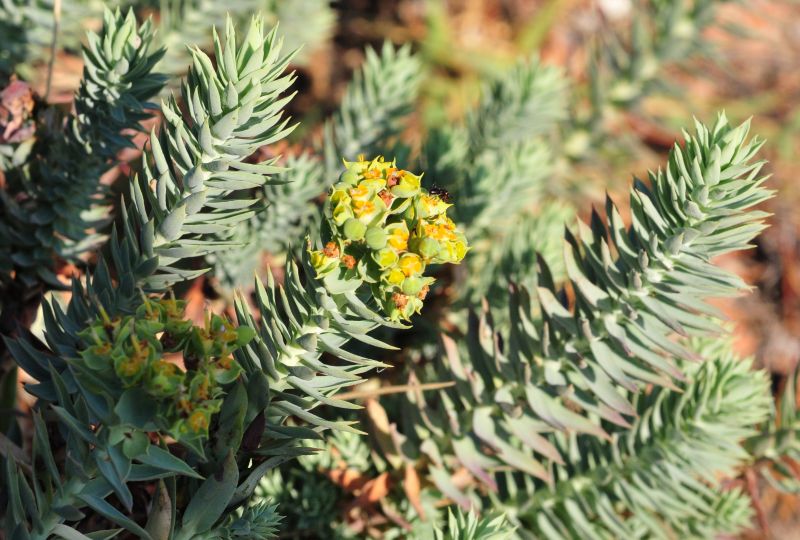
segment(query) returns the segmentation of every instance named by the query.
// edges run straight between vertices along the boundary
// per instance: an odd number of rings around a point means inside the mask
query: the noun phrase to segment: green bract
[[[225,385],[235,382],[243,370],[232,354],[255,336],[251,328],[243,327],[236,328],[228,321],[216,315],[206,314],[205,326],[199,327],[184,319],[185,302],[169,298],[155,300],[145,299],[134,315],[111,319],[102,309],[100,317],[78,334],[84,344],[75,367],[87,370],[95,380],[103,382],[100,392],[115,402],[127,402],[121,397],[127,392],[132,406],[152,410],[153,414],[141,421],[131,421],[133,414],[124,407],[116,406],[121,420],[150,431],[160,431],[190,445],[193,440],[207,438],[211,415],[219,411]]]
[[[459,263],[469,250],[466,238],[446,213],[451,204],[421,188],[421,176],[397,168],[395,162],[385,162],[382,156],[368,161],[362,158],[354,162],[345,162],[346,169],[332,188],[324,210],[332,236],[323,249],[310,251],[311,262],[319,278],[368,282],[371,286],[373,294],[390,320],[407,320],[421,309],[426,295],[435,278],[423,276],[428,264]]]

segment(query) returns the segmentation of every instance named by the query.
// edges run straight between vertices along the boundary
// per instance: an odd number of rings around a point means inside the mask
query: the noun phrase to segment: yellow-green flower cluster
[[[421,176],[397,168],[395,162],[386,162],[382,157],[345,163],[346,169],[332,188],[325,210],[332,236],[323,249],[310,251],[311,261],[319,277],[329,280],[350,281],[359,280],[370,284],[374,294],[390,320],[406,320],[420,311],[430,286],[435,280],[424,275],[427,264],[460,263],[468,249],[467,241],[446,213],[451,204],[421,187]]]
[[[254,337],[254,331],[247,327],[234,327],[231,322],[219,316],[207,313],[204,326],[196,326],[184,316],[185,302],[172,298],[146,299],[134,315],[111,319],[101,309],[101,317],[79,334],[85,346],[80,353],[83,365],[103,380],[114,381],[119,394],[130,388],[141,388],[150,402],[157,404],[158,416],[151,421],[177,440],[188,440],[207,437],[211,416],[219,410],[221,404],[222,386],[237,380],[242,370],[232,354]]]

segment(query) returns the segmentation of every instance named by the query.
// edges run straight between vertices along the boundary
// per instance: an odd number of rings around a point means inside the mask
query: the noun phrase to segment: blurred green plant
[[[95,25],[90,21],[102,21],[104,4],[101,0],[3,0],[0,4],[0,33],[4,38],[0,43],[0,72],[10,73],[18,70],[23,77],[31,79],[35,76],[35,68],[47,62],[51,62],[53,54],[61,50],[79,51],[87,28]],[[122,2],[108,2],[108,7],[120,6]]]
[[[158,93],[164,82],[164,76],[151,72],[164,51],[150,52],[154,29],[149,21],[137,28],[134,14],[106,11],[104,18],[104,31],[100,34],[90,33],[84,52],[84,76],[75,97],[75,113],[64,117],[56,107],[50,107],[34,116],[32,98],[28,98],[30,106],[25,112],[31,125],[25,136],[0,141],[0,154],[11,157],[2,161],[5,189],[0,192],[0,235],[4,240],[0,245],[0,285],[12,288],[15,281],[27,290],[42,284],[58,288],[64,287],[53,271],[57,261],[78,262],[108,238],[100,231],[110,222],[108,187],[100,182],[102,175],[118,164],[117,155],[123,149],[133,147],[132,135],[150,115],[146,110],[156,107],[147,101]]]
[[[73,53],[79,51],[87,28],[99,27],[102,21],[104,5],[110,7],[130,7],[142,16],[157,12],[155,45],[164,49],[166,53],[159,64],[159,69],[173,76],[184,75],[192,58],[187,45],[210,51],[214,45],[206,29],[212,26],[223,26],[228,15],[243,23],[254,13],[258,13],[269,23],[275,25],[281,21],[283,35],[287,36],[289,50],[300,50],[293,60],[298,64],[306,64],[311,54],[330,39],[336,21],[335,14],[328,0],[271,0],[264,2],[249,0],[237,0],[223,4],[206,0],[139,0],[135,1],[67,0],[3,0],[0,4],[0,34],[5,38],[0,44],[0,74],[17,72],[26,79],[35,80],[39,75],[38,70],[48,64],[51,71],[57,55],[64,52]]]

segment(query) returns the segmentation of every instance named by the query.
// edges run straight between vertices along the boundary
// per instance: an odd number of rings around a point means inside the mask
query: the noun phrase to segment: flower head
[[[207,437],[211,416],[218,411],[227,387],[241,376],[242,369],[234,354],[255,337],[255,330],[246,326],[236,326],[224,317],[206,311],[204,326],[195,326],[192,320],[184,318],[186,303],[170,296],[156,300],[143,295],[143,302],[132,314],[111,319],[101,307],[98,317],[78,334],[83,343],[79,353],[82,368],[93,372],[108,384],[117,385],[115,396],[129,389],[144,393],[146,399],[152,402],[157,412],[148,420],[163,433],[174,437],[181,442]]]
[[[373,294],[391,320],[407,320],[420,310],[434,278],[424,276],[427,265],[433,263],[459,263],[469,249],[463,235],[446,213],[451,204],[421,187],[421,176],[398,168],[394,162],[386,162],[381,156],[369,161],[360,156],[358,161],[345,163],[346,170],[341,174],[339,182],[333,186],[326,207],[326,215],[331,231],[330,241],[323,250],[309,250],[310,261],[320,279],[361,279],[371,283]],[[353,272],[357,259],[358,273]]]

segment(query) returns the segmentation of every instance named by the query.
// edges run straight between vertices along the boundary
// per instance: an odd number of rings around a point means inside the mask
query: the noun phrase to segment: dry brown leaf
[[[365,484],[362,493],[358,499],[360,502],[368,504],[375,504],[388,495],[390,484],[390,477],[388,472],[385,472]]]
[[[416,470],[412,464],[407,463],[405,467],[405,473],[403,483],[404,490],[409,501],[416,511],[420,518],[424,521],[425,519],[425,514],[421,502],[420,494],[421,486],[419,476]]]
[[[330,480],[347,492],[355,492],[361,490],[370,480],[355,469],[345,468],[328,471],[327,474]]]
[[[367,415],[374,429],[373,433],[386,459],[391,464],[393,468],[398,469],[402,466],[403,461],[397,450],[391,435],[391,429],[387,413],[377,400],[373,399],[368,399],[365,404]]]
[[[36,128],[32,115],[35,103],[31,86],[24,82],[12,77],[10,82],[0,93],[0,143],[19,143],[32,137]]]

